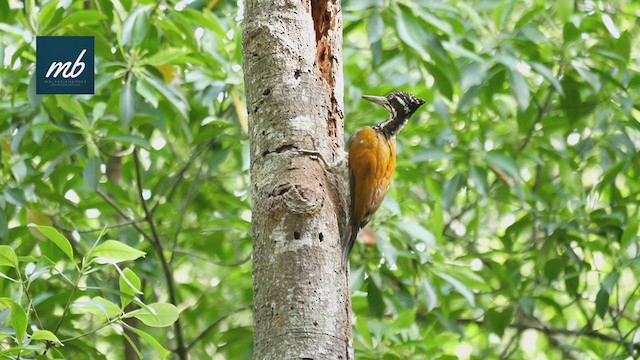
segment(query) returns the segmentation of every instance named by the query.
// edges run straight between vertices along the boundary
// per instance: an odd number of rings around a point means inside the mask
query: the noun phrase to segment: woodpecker
[[[346,265],[360,229],[364,227],[381,204],[387,191],[396,168],[396,135],[404,126],[412,115],[425,101],[405,92],[393,92],[385,97],[379,96],[363,96],[364,99],[379,105],[386,109],[389,115],[386,120],[372,127],[366,126],[354,133],[348,141],[348,161],[351,195],[351,208],[349,226],[344,235],[344,240],[343,260]]]

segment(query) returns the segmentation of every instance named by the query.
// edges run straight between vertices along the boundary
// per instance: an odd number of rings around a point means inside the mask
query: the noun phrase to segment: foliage
[[[108,240],[100,244],[96,243],[83,257],[79,267],[75,262],[72,247],[68,239],[54,228],[46,226],[34,226],[32,229],[42,235],[54,244],[55,248],[46,249],[48,255],[24,257],[20,260],[12,248],[5,245],[0,245],[1,265],[12,268],[18,278],[12,278],[3,273],[3,278],[12,282],[9,289],[17,295],[17,301],[7,298],[0,298],[0,309],[10,313],[9,321],[14,333],[2,332],[3,338],[12,341],[15,345],[0,352],[3,357],[23,357],[42,352],[46,354],[50,351],[56,355],[64,357],[59,346],[67,346],[66,351],[83,352],[81,348],[76,348],[74,340],[95,333],[108,325],[114,329],[130,327],[124,319],[135,318],[150,326],[163,327],[169,326],[175,322],[179,315],[177,308],[171,304],[163,303],[145,304],[136,295],[140,295],[140,280],[131,269],[127,268],[123,271],[117,264],[145,256],[145,253],[113,240]],[[80,295],[73,303],[67,300],[60,317],[52,331],[44,330],[46,322],[53,320],[43,316],[43,307],[38,307],[40,316],[36,310],[37,305],[53,295],[44,293],[32,298],[29,294],[30,288],[39,278],[45,278],[45,274],[58,276],[65,287],[70,287],[69,300],[73,299],[76,292],[87,292],[84,296]],[[71,313],[77,314],[88,313],[92,315],[91,321],[100,324],[88,332],[61,341],[56,335],[64,320],[72,317]],[[100,264],[111,264],[120,275],[118,290],[114,289],[80,285],[94,280],[88,275],[105,269]],[[61,253],[68,257],[63,261],[74,268],[70,270],[56,268],[56,263],[52,259]],[[94,291],[100,293],[112,293],[120,296],[120,306],[102,296],[88,297]],[[166,357],[168,351],[155,340],[149,343],[161,357]],[[28,335],[27,328],[30,314],[39,328]],[[142,330],[131,327],[141,337],[152,337]],[[126,306],[132,302],[139,306],[137,310],[127,311]],[[27,301],[26,311],[18,301]],[[135,344],[131,344],[137,354],[142,357]],[[22,272],[20,262],[26,263]]]
[[[134,343],[144,358],[162,358],[167,351],[208,359],[207,351],[231,358],[249,357],[251,349],[251,316],[247,310],[251,300],[250,255],[246,125],[241,99],[240,45],[235,15],[236,4],[219,3],[212,12],[198,4],[188,7],[179,3],[90,1],[86,2],[54,1],[21,3],[0,1],[0,58],[5,60],[0,76],[0,142],[2,146],[2,175],[0,179],[0,237],[7,253],[17,254],[18,264],[0,262],[0,272],[10,280],[0,282],[0,296],[9,299],[0,312],[0,353],[26,359],[42,353],[49,339],[35,332],[45,330],[64,346],[50,346],[46,356],[61,358],[88,358],[123,357],[126,342]],[[96,90],[93,96],[35,96],[34,83],[35,35],[95,35],[96,61]],[[45,230],[25,227],[30,223],[51,226],[62,233],[52,237]]]
[[[638,48],[636,15],[640,7],[634,2],[544,1],[403,1],[375,5],[352,1],[345,4],[345,60],[346,84],[368,84],[347,87],[348,110],[348,124],[352,129],[370,122],[373,114],[358,104],[361,92],[384,93],[397,88],[410,89],[431,105],[399,135],[399,170],[384,209],[375,216],[375,249],[360,249],[352,261],[357,292],[354,301],[359,358],[424,358],[457,356],[461,358],[531,358],[544,354],[551,358],[624,358],[640,354],[638,327],[640,254],[638,244],[640,147]]]
[[[565,0],[373,1],[344,1],[344,57],[347,133],[384,119],[384,112],[359,99],[362,94],[383,94],[399,88],[413,93],[429,102],[398,136],[398,170],[389,195],[356,246],[351,259],[356,357],[360,359],[481,358],[627,358],[640,353],[639,236],[640,169],[638,29],[636,17],[640,6],[630,0],[607,3]],[[243,105],[238,5],[234,2],[60,1],[0,2],[0,204],[0,354],[28,359],[46,351],[47,357],[121,357],[128,339],[146,357],[158,358],[166,350],[196,358],[251,358],[251,286],[247,124]],[[96,40],[96,94],[92,96],[37,96],[34,89],[35,35],[94,35]]]

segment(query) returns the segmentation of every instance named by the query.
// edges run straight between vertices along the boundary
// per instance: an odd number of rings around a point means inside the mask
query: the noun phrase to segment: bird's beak
[[[385,104],[386,106],[388,103],[388,99],[387,101],[386,97],[380,96],[371,96],[365,95],[361,97],[364,99],[370,101],[379,105],[386,108]]]

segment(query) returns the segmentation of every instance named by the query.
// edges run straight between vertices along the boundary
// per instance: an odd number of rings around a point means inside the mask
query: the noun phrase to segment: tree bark
[[[348,273],[341,261],[342,246],[341,234],[346,222],[348,192],[345,177],[326,168],[327,163],[336,163],[344,157],[343,126],[342,29],[340,0],[295,1],[287,0],[247,0],[244,14],[243,55],[250,137],[253,240],[254,246],[253,269],[254,301],[254,359],[352,359],[351,309]],[[315,151],[321,158],[311,155]]]

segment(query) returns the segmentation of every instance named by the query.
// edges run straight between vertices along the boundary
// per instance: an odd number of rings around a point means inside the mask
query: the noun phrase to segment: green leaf
[[[640,221],[631,219],[629,219],[627,223],[626,227],[621,236],[621,244],[622,248],[626,248],[636,236],[638,232],[638,226],[640,222]]]
[[[115,135],[107,137],[108,140],[113,141],[119,143],[125,143],[132,144],[144,149],[148,150],[152,149],[149,143],[145,138],[143,138],[133,135],[122,134],[124,135]]]
[[[601,288],[598,293],[597,293],[595,302],[596,306],[596,312],[599,317],[603,319],[607,312],[609,301],[610,294],[603,288]]]
[[[581,65],[576,61],[572,61],[572,66],[585,81],[590,84],[594,91],[597,93],[601,90],[602,84],[598,76],[591,71],[592,70]]]
[[[90,254],[92,259],[101,264],[113,264],[126,261],[131,261],[145,256],[146,253],[133,248],[125,244],[115,240],[108,240],[97,246]]]
[[[570,295],[574,296],[578,294],[579,280],[579,272],[575,268],[571,266],[567,266],[565,269],[565,287],[567,291]]]
[[[129,326],[128,328],[132,331],[138,335],[146,342],[155,350],[159,353],[161,359],[166,359],[170,354],[171,356],[171,351],[164,348],[154,337],[147,333],[139,329]]]
[[[499,25],[500,28],[504,27],[506,22],[511,16],[514,9],[514,5],[516,1],[512,0],[507,1],[503,1],[499,3],[495,8],[493,15],[493,19],[495,24]]]
[[[451,82],[447,76],[437,66],[432,64],[428,62],[423,62],[428,71],[433,77],[434,81],[440,92],[444,96],[451,100],[453,96],[453,88]]]
[[[6,189],[4,195],[6,201],[11,204],[17,206],[25,206],[27,202],[23,190],[19,188],[13,188],[9,189]]]
[[[354,269],[353,270],[350,274],[350,288],[353,290],[360,290],[360,289],[364,283],[365,278],[364,273],[364,268],[363,266],[359,266]]]
[[[138,46],[145,38],[149,29],[150,6],[146,5],[138,8],[129,14],[122,27],[121,40],[122,44],[134,47]]]
[[[614,271],[606,276],[604,280],[603,280],[601,284],[601,288],[606,290],[609,294],[613,293],[613,289],[614,287],[617,283],[620,277],[620,273],[616,271]]]
[[[571,76],[564,76],[561,83],[566,96],[560,99],[561,107],[565,112],[570,124],[574,124],[583,117],[591,113],[595,107],[594,103],[583,101],[581,91],[583,88],[582,84],[573,79]]]
[[[490,164],[498,168],[504,172],[509,176],[515,180],[519,178],[519,170],[517,165],[514,160],[510,157],[498,151],[491,151],[484,155],[485,160]]]
[[[167,303],[154,303],[147,306],[149,307],[135,310],[124,315],[125,318],[134,317],[142,321],[146,325],[154,327],[166,327],[171,325],[178,319],[179,315],[178,309],[174,305]]]
[[[17,269],[18,267],[18,259],[13,249],[10,247],[6,245],[0,245],[0,266],[10,266]]]
[[[560,96],[564,96],[564,91],[560,83],[549,68],[544,65],[544,64],[536,62],[531,62],[530,64],[534,70],[547,79],[560,95]]]
[[[599,183],[598,186],[599,189],[604,189],[607,185],[615,186],[614,182],[619,173],[621,173],[628,164],[627,160],[623,160],[612,165],[608,167],[604,173],[603,172],[602,178]]]
[[[107,106],[107,104],[103,102],[99,102],[97,103],[96,103],[92,110],[92,122],[94,122],[98,121],[102,119],[105,113]]]
[[[381,317],[384,316],[385,308],[384,300],[383,300],[381,292],[373,281],[369,278],[367,289],[367,299],[369,306],[369,310],[372,316],[379,318],[383,318]]]
[[[487,171],[483,168],[474,165],[469,168],[469,174],[473,181],[474,186],[476,190],[481,196],[485,197],[487,196],[489,187],[487,179]]]
[[[9,281],[16,283],[20,283],[20,281],[16,279],[14,279],[8,276],[5,273],[1,272],[0,273],[0,278],[2,278]]]
[[[432,210],[429,215],[427,224],[430,231],[436,238],[437,242],[441,242],[443,232],[445,227],[443,211],[442,208],[438,202],[434,202]]]
[[[556,3],[556,7],[557,13],[560,19],[563,24],[568,22],[570,18],[574,11],[574,0],[558,0]]]
[[[398,252],[396,248],[388,241],[388,236],[385,234],[379,234],[376,242],[376,246],[387,262],[389,264],[395,264],[398,257]]]
[[[130,76],[125,83],[123,88],[120,94],[120,112],[121,120],[124,125],[129,125],[136,111],[136,106],[134,94],[132,86],[133,78],[134,77]]]
[[[601,12],[602,21],[605,27],[609,32],[614,39],[618,39],[621,35],[620,31],[615,24],[613,20],[609,14],[603,12],[602,14]]]
[[[141,282],[138,276],[129,268],[125,268],[122,272],[119,281],[119,287],[120,291],[133,297],[137,295],[144,294],[140,291],[141,287]],[[126,296],[121,295],[121,305],[123,309],[131,302],[131,298]]]
[[[56,30],[71,25],[81,27],[93,24],[99,23],[101,20],[106,19],[105,15],[98,11],[92,10],[86,10],[84,11],[80,11],[74,12],[67,16],[63,17],[63,19],[53,27],[50,31],[52,33]]]
[[[445,273],[437,272],[436,274],[443,279],[448,283],[460,294],[465,298],[471,307],[475,307],[475,300],[473,292],[469,289],[461,282],[457,279]]]
[[[399,37],[403,42],[418,53],[423,59],[428,57],[426,50],[427,46],[427,35],[424,29],[408,11],[404,10],[404,7],[400,7],[396,12],[395,16],[396,24],[396,30]]]
[[[163,82],[153,77],[149,76],[145,77],[146,81],[168,100],[178,111],[183,118],[186,119],[188,118],[188,105],[186,99],[182,94],[178,92],[173,88],[167,85]]]
[[[640,255],[626,261],[625,264],[626,266],[630,265],[634,265],[640,267]]]
[[[484,313],[484,322],[492,332],[501,337],[502,337],[507,326],[512,322],[513,312],[511,308],[509,308],[502,311],[499,311],[495,309],[490,309]]]
[[[27,315],[24,309],[16,302],[12,302],[11,307],[11,321],[19,344],[22,344],[26,331],[28,323]]]
[[[62,345],[62,344],[58,338],[51,331],[45,330],[35,330],[31,336],[31,340],[41,340],[53,342],[58,345]]]
[[[455,278],[463,283],[469,288],[485,292],[491,291],[492,289],[487,283],[486,279],[482,277],[468,267],[464,266],[448,266],[446,273],[451,276]]]
[[[620,38],[616,41],[615,48],[616,53],[623,58],[625,63],[628,63],[630,58],[632,45],[632,40],[631,35],[627,29],[621,34]]]
[[[151,86],[147,81],[142,78],[138,78],[136,82],[136,92],[146,100],[150,104],[155,108],[159,107],[158,106],[158,98],[155,92]]]
[[[466,91],[472,87],[472,86],[481,85],[486,77],[487,73],[483,69],[481,64],[477,62],[471,62],[461,69],[461,73],[462,78],[460,82],[460,86],[463,91]]]
[[[55,95],[56,104],[63,110],[70,114],[72,116],[77,117],[82,121],[83,125],[88,125],[88,120],[85,113],[84,109],[81,104],[77,99],[72,97],[68,95]],[[83,130],[88,130],[87,128]]]
[[[113,319],[121,315],[122,311],[117,305],[110,301],[100,296],[97,296],[88,301],[86,300],[80,300],[73,303],[74,310],[79,313],[85,313],[87,312],[99,316],[103,316],[108,319]]]
[[[38,230],[50,240],[73,262],[74,260],[72,247],[68,239],[54,228],[53,227],[45,226],[30,225]]]
[[[423,278],[422,283],[422,287],[423,295],[424,295],[427,306],[427,311],[429,312],[433,310],[438,304],[438,301],[437,296],[435,291],[428,280],[425,278]]]
[[[563,267],[563,263],[562,259],[558,258],[554,258],[546,262],[544,268],[544,273],[545,277],[549,280],[554,280],[558,278],[561,272]]]
[[[9,234],[8,223],[6,213],[3,207],[4,206],[0,206],[0,240],[4,241],[8,241],[8,232]]]
[[[221,25],[221,21],[217,18],[213,12],[205,11],[199,11],[194,8],[187,7],[178,14],[185,17],[191,25],[197,25],[213,31],[217,35],[221,38],[227,39],[226,33],[227,29]],[[176,15],[179,13],[175,13]]]
[[[413,11],[423,20],[427,22],[430,25],[437,30],[450,36],[454,36],[454,32],[453,28],[450,23],[439,17],[432,14],[432,12],[424,11],[425,8],[421,6],[415,6],[417,7],[412,7]]]
[[[383,21],[378,12],[374,11],[370,15],[367,19],[367,32],[370,45],[371,44],[379,41],[382,37],[384,29],[384,25]]]
[[[458,103],[457,111],[464,113],[468,112],[472,106],[476,98],[483,88],[481,85],[477,85],[471,87],[463,94]]]
[[[97,189],[100,177],[100,169],[101,161],[98,156],[91,156],[88,160],[86,165],[83,171],[83,179],[86,185],[91,191],[95,192]]]
[[[32,74],[29,84],[28,91],[28,97],[31,105],[34,110],[40,109],[39,108],[42,103],[42,101],[43,95],[38,95],[36,92],[36,72],[33,72],[33,76]]]
[[[11,172],[13,173],[14,178],[18,184],[22,184],[27,175],[27,168],[25,162],[21,160],[15,162],[11,168]]]
[[[0,297],[0,311],[6,310],[7,309],[11,307],[14,302],[14,301],[9,298],[4,297]]]
[[[456,55],[470,59],[481,64],[485,64],[485,60],[481,57],[457,43],[452,41],[447,41],[442,44],[445,49],[450,52]]]
[[[132,349],[135,353],[137,358],[141,360],[144,356],[140,351],[139,347],[138,349],[139,344],[133,340],[129,335],[129,334],[123,332],[123,334],[122,334],[125,339],[129,344]]]
[[[33,269],[29,274],[25,273],[28,277],[28,283],[31,283],[39,278],[44,274],[48,273],[55,264],[50,259],[43,255],[35,264],[31,262],[28,264],[33,264]]]
[[[524,297],[519,299],[518,300],[518,304],[523,312],[528,315],[533,315],[533,314],[535,307],[536,300],[534,298],[528,297]]]
[[[520,110],[522,111],[526,110],[529,106],[530,101],[530,97],[529,88],[525,80],[519,72],[512,70],[510,72],[510,80],[511,90],[513,94],[517,101]]]
[[[167,64],[176,59],[181,58],[190,53],[189,49],[183,48],[168,48],[156,53],[149,57],[144,59],[144,62],[150,65],[158,65]]]
[[[399,314],[390,327],[389,335],[395,331],[399,331],[408,330],[415,324],[416,320],[416,309],[408,309]]]
[[[450,209],[451,205],[455,199],[457,194],[462,187],[466,185],[466,180],[461,172],[459,172],[455,175],[445,183],[442,192],[442,196],[441,201],[443,209]]]
[[[573,23],[569,22],[565,23],[565,24],[563,28],[563,41],[567,44],[575,41],[579,39],[580,37],[580,32],[576,26]],[[561,0],[564,1],[571,1],[573,2],[575,0]]]
[[[432,249],[436,246],[435,239],[433,233],[418,223],[412,222],[414,223],[405,223],[402,225],[402,229],[413,238],[421,242],[425,245],[427,250]]]

